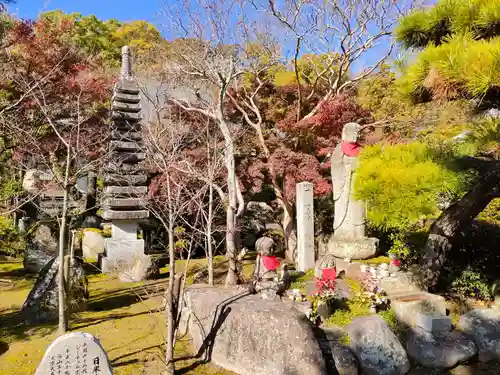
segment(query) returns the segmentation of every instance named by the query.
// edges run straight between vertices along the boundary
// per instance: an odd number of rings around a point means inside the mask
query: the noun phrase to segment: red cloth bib
[[[391,265],[398,267],[400,267],[401,263],[401,261],[400,260],[392,259],[390,261]]]
[[[262,256],[262,261],[265,268],[270,271],[276,270],[279,267],[280,263],[276,256]]]
[[[336,268],[324,268],[326,269],[322,269],[322,279],[325,280],[335,280],[336,278]]]
[[[361,147],[358,143],[354,143],[342,142],[341,145],[341,149],[345,155],[352,157],[357,156],[359,154]]]

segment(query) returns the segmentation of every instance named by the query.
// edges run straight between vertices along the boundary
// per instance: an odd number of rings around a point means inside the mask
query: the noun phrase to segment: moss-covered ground
[[[168,267],[162,269],[160,279],[139,283],[130,284],[120,282],[117,278],[109,275],[95,274],[89,276],[90,298],[87,311],[71,315],[70,330],[87,332],[99,338],[113,366],[115,375],[160,375],[164,366],[163,356],[165,324],[161,310],[164,303],[163,295],[168,279]],[[24,273],[22,263],[0,263],[0,375],[30,375],[34,373],[43,356],[46,349],[57,336],[57,324],[37,325],[29,325],[24,323],[20,314],[20,309],[35,281],[33,277]],[[209,363],[200,363],[193,356],[191,343],[187,337],[179,339],[176,344],[176,368],[178,374],[217,375],[228,375],[233,374]],[[217,257],[215,270],[216,280],[221,283],[228,266],[222,257]],[[193,275],[205,266],[206,261],[197,259],[190,262],[188,276],[188,283],[192,282]],[[251,272],[253,262],[251,258],[244,261],[244,274],[248,277]],[[184,268],[185,261],[177,261],[178,270]]]

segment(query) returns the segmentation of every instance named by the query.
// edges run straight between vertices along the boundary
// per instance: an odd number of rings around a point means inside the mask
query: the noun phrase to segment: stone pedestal
[[[101,260],[101,269],[104,273],[116,271],[121,271],[133,263],[135,256],[144,255],[144,242],[142,239],[128,240],[105,239],[105,251],[106,257]]]
[[[305,272],[315,267],[314,234],[314,218],[313,195],[313,184],[308,182],[303,182],[296,185],[296,196],[297,218],[297,270]]]
[[[376,238],[370,238],[366,237],[357,239],[351,239],[332,236],[318,240],[318,251],[320,255],[329,254],[342,259],[368,259],[373,257],[377,252],[379,240]]]
[[[411,294],[395,295],[390,297],[391,301],[391,308],[394,312],[399,322],[403,323],[410,327],[415,326],[418,322],[417,318],[419,313],[437,316],[446,316],[446,308],[445,299],[441,296],[425,292],[416,292]]]
[[[84,230],[82,240],[82,251],[84,259],[92,261],[96,261],[100,254],[104,253],[104,247],[105,239],[101,233],[93,230]]]

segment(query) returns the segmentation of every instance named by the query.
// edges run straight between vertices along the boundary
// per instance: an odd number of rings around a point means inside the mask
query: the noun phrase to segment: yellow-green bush
[[[438,204],[443,195],[456,194],[460,189],[461,185],[459,176],[439,162],[439,158],[428,145],[417,142],[407,144],[389,145],[378,145],[367,147],[360,153],[360,165],[354,182],[355,196],[366,201],[368,206],[368,219],[376,227],[383,230],[409,230],[422,220],[437,216],[440,211]]]

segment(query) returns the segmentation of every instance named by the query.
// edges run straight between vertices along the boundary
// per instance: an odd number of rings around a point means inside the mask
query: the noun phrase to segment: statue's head
[[[359,137],[359,133],[361,129],[360,125],[356,123],[348,123],[344,125],[342,132],[342,141],[350,143],[355,143],[358,141]]]
[[[273,239],[265,236],[258,239],[255,244],[255,248],[257,252],[264,256],[273,256],[274,253],[275,243]]]

